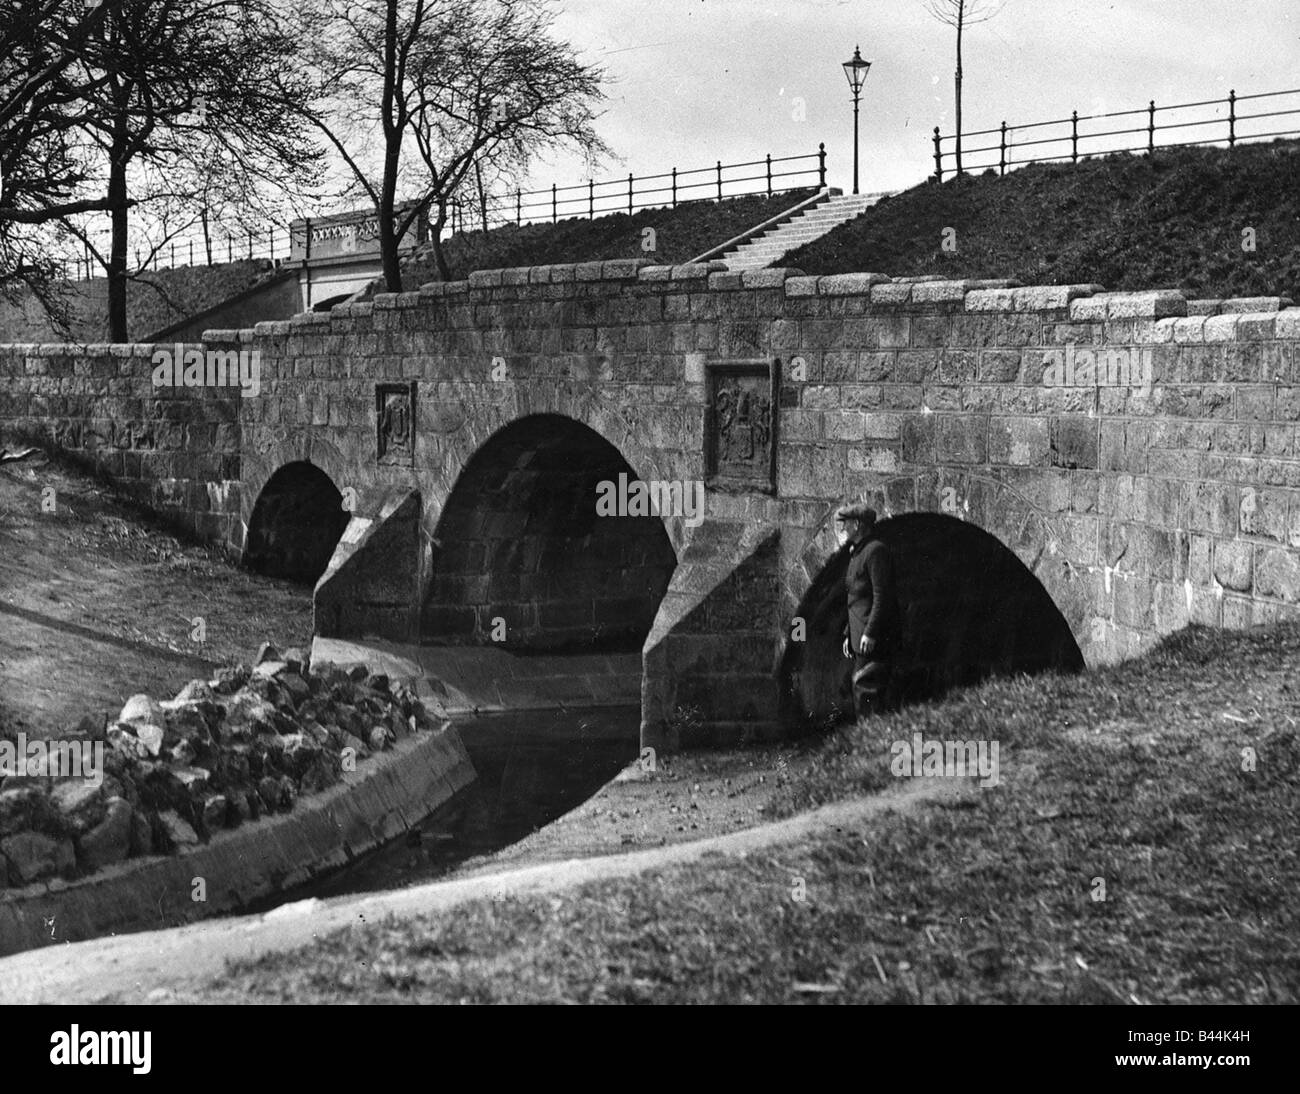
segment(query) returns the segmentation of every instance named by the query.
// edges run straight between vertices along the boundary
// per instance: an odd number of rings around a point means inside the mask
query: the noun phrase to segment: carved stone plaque
[[[415,396],[415,381],[408,383],[389,383],[376,385],[377,413],[377,457],[380,464],[413,464],[414,448]]]
[[[766,360],[709,363],[707,367],[706,460],[707,476],[711,485],[774,492],[776,472],[777,369],[773,361]]]

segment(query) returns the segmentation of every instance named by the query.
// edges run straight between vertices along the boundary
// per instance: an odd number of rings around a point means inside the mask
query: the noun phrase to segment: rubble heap
[[[263,646],[253,667],[243,664],[219,670],[211,681],[190,680],[172,700],[159,701],[143,693],[130,697],[116,720],[101,724],[83,720],[81,733],[103,743],[103,778],[98,786],[88,779],[56,780],[39,774],[8,777],[0,787],[0,890],[59,876],[71,879],[135,856],[172,853],[210,839],[215,832],[293,808],[298,797],[328,788],[365,759],[413,733],[438,728],[446,719],[431,714],[408,687],[360,667],[312,672],[302,651]]]

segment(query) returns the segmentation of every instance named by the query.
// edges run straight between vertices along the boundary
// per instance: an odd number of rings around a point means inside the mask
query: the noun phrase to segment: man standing
[[[843,650],[845,658],[854,658],[853,687],[855,713],[860,719],[884,709],[894,659],[901,643],[901,623],[895,587],[892,560],[888,546],[875,535],[876,512],[863,504],[843,506],[835,515],[842,528],[842,536],[849,546],[849,561],[845,577],[848,613]]]

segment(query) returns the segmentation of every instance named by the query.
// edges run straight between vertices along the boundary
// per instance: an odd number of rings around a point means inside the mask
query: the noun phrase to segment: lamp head
[[[872,63],[861,58],[859,49],[856,45],[853,58],[842,65],[852,91],[855,96],[859,94]]]

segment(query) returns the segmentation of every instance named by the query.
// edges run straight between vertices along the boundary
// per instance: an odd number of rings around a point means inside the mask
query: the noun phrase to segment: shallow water
[[[486,715],[455,722],[479,778],[407,835],[367,855],[303,892],[282,895],[275,903],[307,896],[323,897],[408,886],[440,878],[471,857],[493,853],[525,837],[586,801],[638,755],[640,711],[636,706],[567,711],[530,711]]]

